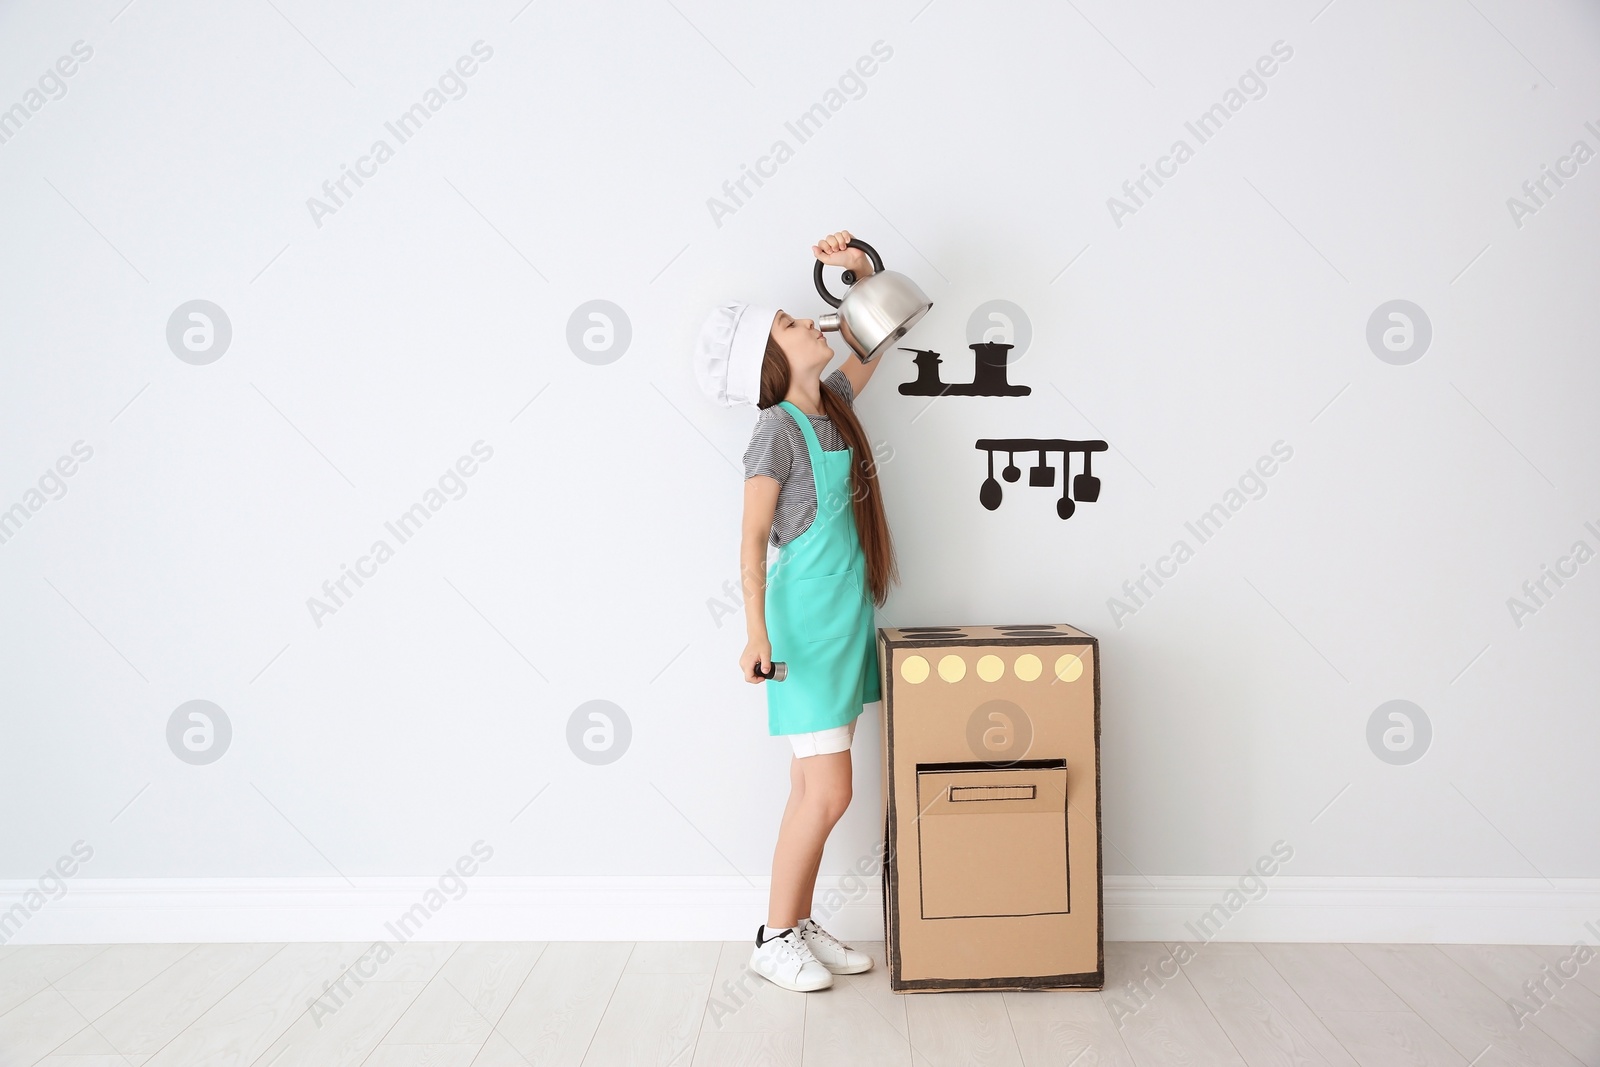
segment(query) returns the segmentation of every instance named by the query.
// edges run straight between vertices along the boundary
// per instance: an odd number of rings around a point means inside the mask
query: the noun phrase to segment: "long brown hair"
[[[875,463],[867,435],[849,404],[831,388],[824,386],[820,389],[822,413],[828,417],[852,453],[851,496],[855,523],[864,554],[867,585],[875,604],[880,607],[885,603],[891,582],[898,582],[899,577],[891,535],[883,507]],[[761,368],[759,408],[768,409],[786,398],[791,382],[789,363],[774,337],[769,336]],[[828,505],[819,498],[818,509]]]

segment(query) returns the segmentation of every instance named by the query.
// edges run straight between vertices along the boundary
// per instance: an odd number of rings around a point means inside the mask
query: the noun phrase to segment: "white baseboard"
[[[1231,891],[1239,889],[1237,877],[1106,877],[1106,938],[1110,940],[1474,944],[1573,944],[1580,937],[1591,943],[1600,942],[1600,879],[1409,877],[1293,877],[1281,875],[1267,879],[1267,893],[1225,918],[1213,911],[1210,923],[1200,920]]]
[[[63,896],[47,900],[32,881],[0,881],[0,944],[276,941],[745,940],[765,917],[766,880],[734,877],[496,877],[480,874],[465,880],[464,894],[424,899],[436,886],[433,878],[142,879],[69,879]],[[1600,879],[1273,877],[1264,895],[1227,915],[1212,910],[1238,883],[1236,877],[1106,877],[1105,931],[1107,940],[1568,944],[1600,941]],[[848,880],[820,879],[815,915],[840,936],[861,940],[883,939],[881,900],[877,879]],[[409,908],[417,922],[399,925]]]

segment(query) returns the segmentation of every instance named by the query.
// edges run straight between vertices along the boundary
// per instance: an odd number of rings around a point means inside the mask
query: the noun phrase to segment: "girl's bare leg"
[[[774,929],[788,928],[810,914],[814,888],[826,839],[851,800],[852,770],[849,750],[801,758],[791,757],[791,793],[783,817],[774,855],[767,926]]]

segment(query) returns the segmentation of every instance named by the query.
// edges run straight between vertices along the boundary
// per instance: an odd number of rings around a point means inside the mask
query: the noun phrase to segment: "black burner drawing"
[[[942,383],[938,366],[942,361],[938,351],[901,348],[912,353],[919,373],[916,380],[900,384],[899,390],[903,395],[1026,396],[1031,394],[1031,386],[1009,384],[1007,377],[1008,367],[1007,354],[1013,345],[995,342],[981,342],[968,346],[975,352],[975,374],[972,383]]]
[[[997,451],[1009,454],[1037,452],[1039,464],[1029,467],[1029,486],[1054,487],[1056,468],[1045,461],[1046,453],[1058,451],[1062,453],[1062,495],[1056,506],[1058,516],[1064,520],[1072,516],[1076,508],[1073,496],[1085,503],[1097,502],[1100,492],[1100,479],[1091,474],[1092,453],[1107,451],[1108,445],[1104,440],[1082,441],[1059,439],[978,439],[974,447],[987,452],[988,471],[979,493],[980,503],[991,512],[1000,506],[1003,496],[1002,486],[994,477],[994,456]],[[1068,480],[1072,452],[1081,452],[1084,457],[1084,471]],[[1012,459],[1002,473],[1007,481],[1016,481],[1021,474]]]

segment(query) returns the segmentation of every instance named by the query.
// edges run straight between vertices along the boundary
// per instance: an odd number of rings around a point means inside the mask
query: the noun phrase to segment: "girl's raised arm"
[[[848,247],[852,235],[847,231],[843,230],[823,237],[811,247],[814,255],[821,262],[852,270],[859,277],[865,277],[875,273],[870,260],[861,249]],[[883,360],[882,356],[865,365],[853,355],[848,355],[839,367],[851,384],[854,397],[860,397],[878,366]]]

